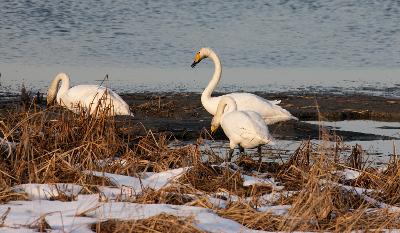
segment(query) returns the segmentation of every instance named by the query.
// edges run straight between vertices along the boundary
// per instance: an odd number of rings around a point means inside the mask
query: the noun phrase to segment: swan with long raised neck
[[[269,134],[269,130],[262,117],[259,113],[252,111],[237,111],[237,105],[233,98],[229,96],[222,96],[219,102],[216,113],[213,118],[211,124],[211,133],[213,133],[221,126],[225,134],[229,139],[230,143],[229,144],[230,148],[229,153],[229,161],[231,158],[234,150],[238,145],[242,153],[244,152],[244,148],[253,148],[258,147],[258,151],[261,161],[261,146],[267,144],[274,144],[272,136]]]
[[[108,88],[97,85],[78,85],[70,88],[70,80],[67,74],[59,72],[50,84],[47,95],[47,104],[50,105],[54,103],[54,101],[76,113],[78,113],[83,110],[91,115],[99,110],[104,110],[108,109],[111,111],[107,111],[108,115],[129,115],[133,116],[129,108],[129,105],[116,93]],[[60,81],[61,83],[59,90],[58,88]]]
[[[260,114],[261,116],[267,124],[272,124],[283,121],[292,120],[290,119],[299,120],[291,114],[286,110],[279,106],[280,101],[269,101],[263,98],[253,94],[249,93],[230,93],[223,96],[229,96],[233,98],[236,103],[238,110],[245,110],[254,111]],[[191,66],[194,68],[199,62],[205,58],[210,58],[214,63],[215,68],[214,73],[211,80],[208,85],[203,92],[201,96],[201,101],[203,106],[210,114],[215,115],[217,108],[219,102],[222,96],[213,97],[211,95],[214,90],[218,84],[221,78],[222,68],[220,60],[216,54],[212,49],[208,48],[201,48],[196,54],[193,62]]]

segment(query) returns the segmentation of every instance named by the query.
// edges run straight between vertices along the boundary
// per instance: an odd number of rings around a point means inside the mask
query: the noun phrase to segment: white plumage
[[[259,113],[263,119],[267,124],[273,124],[282,121],[286,121],[292,119],[299,120],[292,115],[286,110],[279,106],[280,100],[270,101],[263,98],[253,94],[249,93],[230,93],[223,96],[229,96],[233,98],[236,103],[238,110],[249,111],[253,111]],[[220,80],[222,71],[221,63],[218,57],[212,49],[208,48],[202,48],[195,56],[192,66],[193,67],[203,59],[206,58],[210,58],[214,62],[215,68],[213,76],[211,80],[208,85],[203,92],[201,97],[201,101],[204,107],[210,114],[215,115],[217,110],[218,103],[220,102],[221,96],[215,97],[211,97],[211,94],[218,84]]]
[[[225,134],[229,139],[230,143],[230,150],[229,155],[231,156],[234,149],[238,146],[245,148],[254,148],[266,144],[272,144],[273,137],[269,134],[268,127],[259,113],[252,111],[241,111],[237,110],[237,106],[233,98],[229,96],[222,96],[218,105],[216,113],[212,120],[211,127],[211,131],[214,132],[220,124]]]
[[[68,75],[64,73],[59,73],[52,82],[49,88],[47,96],[47,104],[50,105],[56,100],[58,104],[67,108],[76,113],[82,110],[91,114],[95,113],[96,109],[103,110],[110,108],[109,115],[129,115],[133,116],[129,108],[129,105],[117,94],[111,90],[105,87],[97,85],[79,85],[70,88],[70,81]],[[57,89],[59,82],[62,82],[60,87],[57,92]]]

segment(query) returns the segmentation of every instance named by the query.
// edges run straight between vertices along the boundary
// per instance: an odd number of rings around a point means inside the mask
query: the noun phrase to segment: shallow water
[[[394,140],[353,141],[345,141],[340,144],[342,159],[346,159],[351,153],[354,146],[359,145],[364,152],[364,161],[366,165],[370,165],[376,167],[384,166],[389,160],[394,153],[399,154],[400,140],[400,123],[396,122],[383,122],[359,120],[355,120],[353,121],[323,122],[308,121],[308,123],[321,124],[324,126],[344,130],[372,134],[389,136],[399,138]],[[263,146],[263,160],[277,162],[286,161],[303,142],[302,141],[288,140],[275,140],[275,146]],[[228,141],[218,141],[207,140],[199,147],[204,155],[210,154],[214,154],[222,158],[226,158],[228,153],[229,147]],[[313,147],[324,146],[328,148],[333,146],[333,143],[329,143],[319,140],[311,140]],[[246,153],[258,159],[257,149],[246,149]],[[172,146],[182,145],[182,142],[176,142],[169,145]],[[238,148],[234,154],[236,159],[239,155]],[[184,142],[188,144],[192,142]]]
[[[45,93],[51,80],[61,70],[69,73],[72,85],[83,84],[101,84],[107,73],[110,79],[102,84],[120,92],[130,93],[137,92],[202,92],[211,78],[213,70],[212,64],[207,64],[199,64],[194,70],[187,64],[186,68],[127,68],[105,67],[82,67],[57,65],[49,66],[40,65],[34,66],[25,66],[21,69],[21,65],[0,64],[0,69],[3,73],[0,79],[0,94],[6,92],[19,92],[22,82],[31,90]],[[280,92],[288,92],[294,94],[328,93],[341,94],[362,94],[400,98],[400,69],[351,69],[353,70],[322,68],[279,68],[271,69],[246,67],[248,68],[227,68],[223,70],[222,78],[216,90],[222,92],[231,92],[240,91],[253,92],[257,91],[273,93]]]
[[[64,71],[70,73],[75,84],[99,81],[109,73],[112,87],[120,91],[200,91],[210,76],[210,64],[200,64],[196,71],[189,68],[195,52],[201,47],[209,46],[215,49],[221,57],[224,68],[224,79],[219,90],[295,90],[311,92],[328,91],[336,92],[357,91],[375,94],[400,96],[398,89],[400,72],[397,68],[400,64],[400,5],[398,1],[317,0],[304,1],[300,0],[244,1],[235,2],[227,1],[142,1],[112,0],[88,1],[46,1],[4,0],[0,2],[0,68],[3,91],[17,88],[24,78],[26,84],[36,90],[45,90],[49,81],[57,72]]]

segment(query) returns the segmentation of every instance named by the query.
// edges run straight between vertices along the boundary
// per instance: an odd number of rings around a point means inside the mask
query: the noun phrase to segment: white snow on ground
[[[275,206],[262,206],[258,208],[257,207],[257,211],[264,212],[269,212],[275,215],[285,215],[287,214],[289,209],[290,209],[291,205],[277,205]]]
[[[162,204],[142,204],[126,202],[120,202],[127,197],[132,197],[141,192],[143,188],[151,188],[156,190],[170,185],[172,181],[184,173],[189,168],[181,168],[158,173],[150,173],[140,174],[143,178],[132,177],[114,174],[89,171],[85,172],[98,176],[106,176],[119,187],[111,187],[99,186],[100,194],[81,195],[82,186],[74,184],[25,184],[14,186],[13,191],[26,193],[31,200],[27,201],[12,201],[6,204],[0,205],[0,216],[9,211],[0,232],[34,232],[40,219],[44,218],[51,228],[51,232],[92,232],[89,228],[90,224],[111,219],[134,220],[148,218],[163,213],[186,217],[194,217],[194,224],[202,230],[210,232],[259,232],[247,228],[237,222],[220,217],[211,209],[191,206]],[[264,178],[242,175],[246,185],[267,185],[273,187],[274,192],[260,197],[260,203],[266,203],[257,210],[280,215],[286,214],[289,206],[270,206],[266,205],[282,195],[290,195],[287,193],[283,194],[276,191],[281,189],[272,178]],[[223,192],[208,196],[208,200],[217,208],[225,208],[229,201],[244,201],[251,202],[251,198],[240,199],[240,197]],[[66,195],[75,197],[74,201],[65,202],[49,199],[58,197],[61,193]],[[226,197],[226,201],[218,197]]]
[[[361,174],[359,171],[354,170],[346,168],[346,169],[335,171],[335,175],[336,174],[340,176],[345,180],[353,180],[358,178]]]
[[[14,186],[13,189],[16,192],[25,192],[31,200],[32,199],[49,199],[52,197],[57,197],[62,193],[68,196],[77,196],[83,188],[80,185],[60,183],[56,184],[37,184],[31,183],[33,184],[25,184]]]
[[[86,171],[87,174],[91,174],[96,176],[109,178],[113,183],[119,187],[124,187],[122,186],[130,187],[135,194],[139,194],[142,190],[146,188],[150,188],[156,190],[166,186],[173,180],[177,178],[185,172],[189,168],[177,168],[179,169],[174,169],[158,173],[151,174],[146,178],[141,179],[141,178],[134,177],[114,174],[110,173],[106,173],[93,171]]]
[[[36,222],[43,216],[53,230],[58,230],[61,232],[90,232],[88,226],[93,223],[110,219],[133,220],[148,218],[163,213],[186,217],[193,216],[195,220],[194,224],[203,230],[210,232],[258,232],[249,229],[234,221],[220,217],[211,210],[206,208],[180,205],[156,204],[141,204],[125,202],[111,202],[105,203],[99,202],[99,196],[95,194],[93,195],[78,195],[78,201],[66,202],[42,200],[22,201],[14,201],[0,206],[0,213],[5,213],[9,207],[10,211],[4,223],[4,228],[0,228],[2,232],[5,229],[10,230],[15,227],[14,232],[33,232],[27,227],[34,227]]]
[[[125,201],[135,199],[127,199],[141,193],[144,188],[149,188],[157,190],[172,184],[174,180],[186,172],[189,168],[180,168],[158,173],[150,172],[137,175],[143,178],[91,171],[85,172],[98,176],[108,177],[117,187],[98,186],[101,193],[97,194],[85,195],[80,194],[82,189],[81,185],[63,183],[55,184],[25,184],[14,186],[13,191],[26,193],[31,200],[25,201],[12,201],[6,204],[0,205],[0,216],[6,215],[4,222],[0,228],[0,232],[34,232],[41,218],[44,218],[51,228],[51,232],[72,232],[83,233],[92,232],[89,228],[91,224],[110,219],[135,220],[149,218],[163,213],[178,216],[194,218],[194,225],[207,232],[263,232],[249,229],[235,221],[220,217],[211,209],[186,205],[154,204],[142,204]],[[272,192],[263,195],[256,200],[252,197],[240,197],[224,191],[211,194],[202,193],[215,208],[226,208],[230,202],[241,202],[250,203],[255,201],[258,206],[256,210],[260,212],[270,213],[274,215],[287,216],[291,205],[275,205],[281,197],[288,197],[297,193],[297,191],[282,191],[283,187],[272,178],[266,178],[266,174],[242,175],[244,186],[257,185],[272,187]],[[373,190],[343,185],[329,181],[321,180],[321,184],[331,184],[339,187],[346,191],[358,195],[377,208],[386,208],[394,212],[399,212],[400,208],[383,203],[368,196]],[[345,169],[337,173],[347,179],[354,179],[359,176],[359,172],[349,169]],[[66,202],[49,200],[62,194],[75,197],[72,201]]]
[[[262,178],[245,175],[242,175],[243,181],[244,179],[243,186],[260,185],[268,186],[272,187],[275,190],[281,190],[285,187],[277,185],[274,179],[275,178]]]

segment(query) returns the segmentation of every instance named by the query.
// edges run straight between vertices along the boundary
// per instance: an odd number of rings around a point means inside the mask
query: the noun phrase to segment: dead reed
[[[123,221],[119,220],[110,220],[92,225],[91,229],[96,232],[103,233],[131,232],[139,233],[144,232],[158,232],[181,233],[199,233],[204,232],[193,226],[194,218],[186,218],[178,217],[171,215],[164,214],[160,214],[146,219],[136,220]]]
[[[196,205],[211,209],[221,216],[234,220],[251,229],[274,231],[323,231],[346,232],[354,230],[367,231],[378,231],[386,229],[400,229],[399,214],[389,207],[400,206],[400,163],[395,155],[384,170],[366,167],[362,149],[356,146],[349,158],[341,159],[342,143],[339,137],[321,128],[321,144],[304,141],[288,160],[280,163],[257,162],[249,156],[243,156],[236,162],[237,168],[221,165],[221,161],[216,159],[204,161],[199,148],[199,142],[175,148],[169,146],[172,136],[164,134],[156,134],[149,131],[143,136],[132,135],[119,127],[114,117],[108,117],[107,110],[97,112],[95,116],[84,114],[76,114],[59,107],[43,108],[34,104],[29,107],[17,108],[0,116],[1,136],[10,141],[18,143],[12,153],[0,153],[0,203],[27,198],[24,194],[12,192],[12,186],[27,183],[74,183],[83,186],[84,193],[99,193],[98,186],[114,186],[113,182],[106,178],[89,175],[85,171],[91,170],[140,177],[142,172],[161,172],[176,168],[188,167],[187,171],[171,185],[158,190],[147,189],[126,201],[138,203],[162,203],[178,205]],[[183,218],[163,214],[146,219],[133,221],[110,220],[93,225],[91,229],[100,232],[202,232],[193,226],[193,218]],[[258,185],[244,186],[243,175],[256,176],[261,174],[265,177],[272,177],[284,187],[283,192],[292,191],[293,195],[283,196],[272,203],[290,205],[288,213],[280,215],[259,211],[257,207],[262,204],[259,197],[276,192],[269,186]],[[345,168],[360,171],[360,176],[350,181],[337,176],[337,171]],[[210,195],[227,202],[226,208],[217,207],[209,201]],[[61,192],[54,200],[71,201],[77,197],[65,195]],[[137,111],[151,109],[158,103],[156,98],[149,106],[138,106]],[[35,227],[44,231],[48,226],[38,220]],[[158,105],[160,110],[170,108],[169,104],[163,105],[159,99]],[[236,200],[227,198],[222,193],[238,197]],[[357,192],[356,187],[363,191]]]

